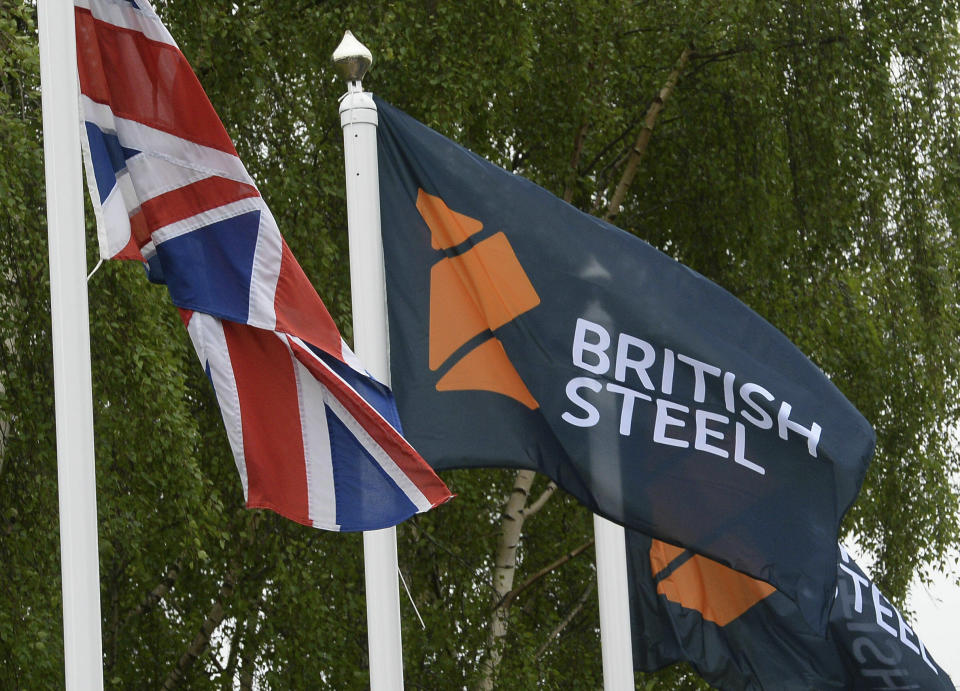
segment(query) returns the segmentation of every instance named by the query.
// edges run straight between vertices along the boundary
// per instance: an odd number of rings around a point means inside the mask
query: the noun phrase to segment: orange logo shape
[[[431,230],[432,246],[436,250],[452,248],[460,244],[468,238],[482,230],[483,224],[477,220],[449,209],[443,200],[438,197],[429,194],[419,189],[416,207]]]
[[[508,396],[522,403],[530,409],[535,409],[539,406],[520,378],[516,370],[510,362],[502,345],[498,339],[492,338],[482,343],[456,363],[436,384],[436,390],[441,391],[468,390],[484,390]]]
[[[686,608],[698,611],[705,620],[711,621],[722,627],[736,619],[757,603],[769,596],[775,589],[770,584],[753,578],[700,555],[694,555],[657,583],[657,592],[672,601]],[[686,550],[654,539],[650,549],[651,571],[655,577]]]
[[[431,268],[428,363],[431,370],[436,371],[458,350],[477,336],[500,327],[540,304],[540,300],[503,232],[498,232],[460,254],[440,260]],[[531,409],[536,409],[538,405],[509,359],[500,341],[491,335],[456,362],[436,384],[437,391],[476,390],[491,391],[514,399]],[[447,249],[455,247],[484,228],[480,221],[451,210],[440,198],[427,194],[421,189],[418,194],[417,208],[431,232],[434,249]]]

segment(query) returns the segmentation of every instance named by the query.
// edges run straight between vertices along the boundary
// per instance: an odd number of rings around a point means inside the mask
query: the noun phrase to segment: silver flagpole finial
[[[348,81],[358,81],[362,80],[373,61],[371,53],[348,29],[332,56],[333,61],[340,74]]]

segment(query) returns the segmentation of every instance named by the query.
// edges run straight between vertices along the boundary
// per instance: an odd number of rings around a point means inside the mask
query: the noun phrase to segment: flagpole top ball
[[[373,61],[371,52],[353,35],[351,31],[347,30],[343,38],[333,54],[333,61],[340,74],[349,81],[357,81],[362,80]]]

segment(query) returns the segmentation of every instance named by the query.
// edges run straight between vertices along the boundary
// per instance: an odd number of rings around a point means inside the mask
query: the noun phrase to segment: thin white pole
[[[633,690],[635,686],[633,666],[625,536],[623,527],[595,514],[594,520],[603,674],[605,691]]]
[[[41,0],[39,4],[39,38],[51,291],[51,309],[57,444],[66,689],[103,689],[92,395],[80,142],[73,3],[66,0]]]
[[[348,78],[348,92],[341,101],[340,110],[344,141],[354,344],[356,353],[370,373],[383,383],[390,384],[385,281],[381,232],[376,130],[378,121],[376,107],[371,95],[362,91],[361,80],[369,61],[369,52],[348,33],[334,57],[337,62],[367,56],[368,63]],[[397,548],[395,527],[363,533],[370,676],[370,688],[374,691],[398,690],[403,688],[403,676]],[[342,48],[348,52],[367,51],[361,54],[344,57]]]

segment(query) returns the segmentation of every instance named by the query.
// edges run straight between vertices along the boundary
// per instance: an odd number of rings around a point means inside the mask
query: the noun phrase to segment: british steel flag
[[[281,236],[276,223],[186,59],[147,1],[143,0],[76,0],[75,7],[85,169],[97,222],[102,257],[145,261],[151,280],[166,283],[216,394],[249,508],[267,508],[303,524],[331,530],[367,530],[388,527],[450,499],[450,492],[399,432],[399,422],[390,389],[371,378],[343,340],[327,310]]]

